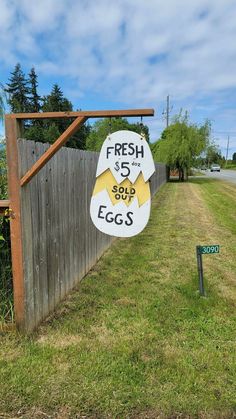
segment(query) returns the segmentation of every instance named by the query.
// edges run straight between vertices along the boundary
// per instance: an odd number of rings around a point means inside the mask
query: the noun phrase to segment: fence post
[[[14,295],[14,308],[16,325],[18,329],[23,331],[25,327],[25,315],[24,292],[23,256],[21,222],[21,215],[20,192],[21,188],[20,184],[19,169],[18,153],[17,140],[20,136],[21,128],[21,122],[12,117],[6,116],[5,119],[7,152],[8,174],[8,189],[10,201],[10,220],[11,242],[12,268]]]

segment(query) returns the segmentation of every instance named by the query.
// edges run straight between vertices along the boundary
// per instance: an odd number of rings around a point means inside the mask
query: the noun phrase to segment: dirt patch
[[[123,306],[135,306],[136,304],[136,302],[134,300],[127,297],[122,297],[124,298],[121,298],[115,301],[117,302],[114,302],[118,305]]]
[[[37,342],[41,345],[48,345],[52,346],[56,348],[66,348],[73,345],[77,345],[81,343],[82,339],[82,337],[78,335],[70,335],[54,334],[50,334],[48,335],[42,335],[38,337]]]

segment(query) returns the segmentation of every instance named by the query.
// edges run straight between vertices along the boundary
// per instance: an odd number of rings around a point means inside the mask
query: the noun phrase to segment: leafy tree
[[[236,152],[234,153],[233,154],[232,158],[233,162],[236,162]]]
[[[29,103],[28,96],[29,92],[28,83],[23,72],[19,63],[15,67],[14,71],[12,73],[6,88],[5,87],[5,92],[9,94],[8,103],[10,107],[11,112],[15,113],[22,112],[28,112],[29,108]]]
[[[138,133],[144,132],[148,141],[149,139],[149,132],[148,127],[144,125],[141,127],[139,123],[134,124],[130,124],[125,118],[116,117],[116,118],[98,120],[93,126],[87,138],[86,145],[86,149],[94,151],[100,151],[102,145],[108,134],[120,130],[127,130],[134,131]]]
[[[219,164],[221,164],[223,160],[219,146],[213,143],[211,144],[209,144],[206,150],[206,165],[209,166],[214,163]]]
[[[5,148],[0,148],[0,199],[6,199],[7,197],[7,172],[6,157],[6,153]]]
[[[178,169],[179,173],[179,179],[182,180],[187,179],[189,170],[194,164],[195,160],[206,148],[209,143],[210,125],[208,121],[202,126],[198,127],[197,125],[190,123],[187,113],[183,116],[181,111],[180,114],[175,117],[171,125],[163,131],[161,139],[152,145],[152,150],[155,160],[166,163],[171,169]]]

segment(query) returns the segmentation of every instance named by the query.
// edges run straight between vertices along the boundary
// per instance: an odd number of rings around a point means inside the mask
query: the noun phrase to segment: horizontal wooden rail
[[[30,113],[9,114],[5,118],[9,120],[15,118],[15,120],[24,119],[47,118],[62,118],[66,117],[73,118],[77,117],[74,121],[66,130],[55,142],[39,159],[27,172],[21,179],[20,183],[21,187],[27,184],[41,169],[66,142],[83,124],[88,118],[124,116],[154,116],[154,109],[133,109],[131,110],[118,110],[96,111],[63,112]]]
[[[117,117],[124,117],[147,116],[154,116],[154,109],[130,109],[128,110],[103,110],[95,111],[97,110],[92,111],[62,112],[52,112],[30,113],[22,113],[8,114],[4,117],[11,119],[43,119],[52,118],[56,119],[61,118],[69,118],[84,117],[88,118]]]
[[[8,200],[0,200],[0,216],[4,216],[5,215],[5,211],[9,209],[10,203],[10,201]]]

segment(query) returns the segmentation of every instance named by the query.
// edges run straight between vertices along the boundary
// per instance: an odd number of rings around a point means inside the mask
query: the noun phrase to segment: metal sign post
[[[199,279],[199,289],[200,295],[205,296],[204,284],[203,279],[203,268],[202,259],[201,246],[196,246],[197,259],[197,263]]]
[[[197,263],[199,280],[199,291],[201,296],[205,296],[206,295],[205,293],[203,275],[203,269],[202,254],[215,254],[219,253],[220,246],[218,245],[211,245],[203,246],[197,245],[196,248]]]

